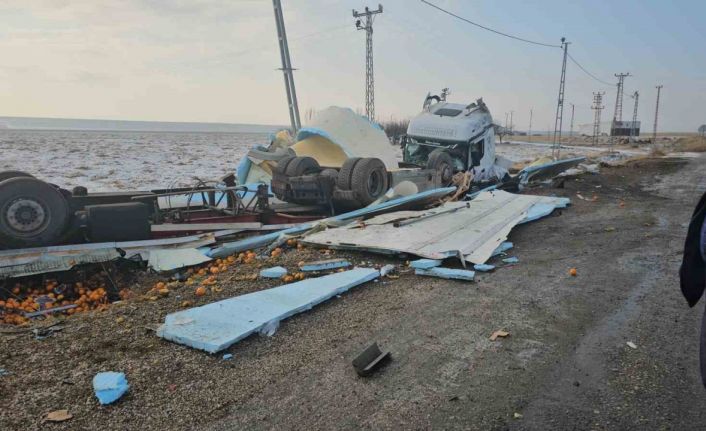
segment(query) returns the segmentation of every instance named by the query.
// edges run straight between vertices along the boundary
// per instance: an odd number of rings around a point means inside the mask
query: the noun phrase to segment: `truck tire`
[[[25,172],[19,171],[15,171],[9,170],[11,171],[4,171],[0,172],[0,182],[1,182],[8,179],[19,177],[23,177],[34,178],[31,174]]]
[[[364,158],[355,165],[352,173],[351,182],[351,189],[355,195],[357,201],[365,207],[386,193],[389,187],[389,176],[384,164],[380,159],[374,158]]]
[[[353,170],[356,164],[363,159],[353,157],[355,158],[348,158],[344,163],[339,171],[336,184],[339,189],[344,190],[351,190],[351,183]]]
[[[429,154],[426,166],[427,169],[439,170],[442,186],[447,186],[451,184],[454,172],[453,165],[453,160],[450,154],[446,151],[442,149],[435,149]]]
[[[310,157],[295,157],[288,164],[285,171],[286,175],[292,177],[296,177],[304,175],[311,174],[319,173],[321,169],[318,163],[314,158]]]
[[[285,175],[286,173],[287,166],[296,158],[294,157],[285,157],[281,159],[277,162],[277,163],[273,169],[275,172],[280,174]]]
[[[7,248],[34,247],[52,245],[60,239],[66,228],[70,218],[68,202],[59,190],[46,183],[35,178],[27,177],[16,177],[0,182],[0,246]]]

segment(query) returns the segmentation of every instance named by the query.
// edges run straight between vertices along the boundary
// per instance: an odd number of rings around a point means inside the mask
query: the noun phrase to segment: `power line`
[[[438,10],[463,21],[488,31],[513,39],[537,45],[551,47],[562,48],[562,45],[556,45],[543,43],[530,40],[515,36],[492,29],[455,14],[434,4],[433,4],[426,0],[420,0],[424,3]],[[612,86],[615,84],[599,79],[585,68],[569,54],[567,54],[571,61],[579,67],[582,71],[595,80],[605,85]]]
[[[585,73],[592,78],[597,81],[605,85],[611,86],[615,85],[614,84],[604,81],[598,78],[592,74],[587,70],[580,64],[569,54],[568,55],[568,56],[571,60],[574,63]]]
[[[440,11],[456,18],[485,30],[510,38],[532,44],[549,47],[558,48],[564,48],[560,45],[549,44],[530,40],[504,33],[482,25],[455,14],[434,4],[429,2],[425,0],[420,1]]]
[[[340,25],[338,26],[330,27],[316,32],[300,35],[290,39],[290,42],[299,40],[323,34],[325,34],[344,29],[348,29],[351,27],[348,25]]]

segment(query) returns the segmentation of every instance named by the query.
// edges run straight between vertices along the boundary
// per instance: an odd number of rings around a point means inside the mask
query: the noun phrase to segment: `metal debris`
[[[416,269],[415,272],[416,275],[420,275],[437,277],[447,279],[452,279],[468,281],[473,281],[475,275],[474,271],[458,269],[453,269],[438,267],[426,269]]]
[[[391,356],[389,351],[381,351],[376,341],[374,343],[369,346],[355,358],[353,359],[352,364],[357,374],[362,377],[370,376],[374,372],[390,361]]]
[[[378,270],[367,268],[358,268],[350,270],[317,278],[308,279],[278,287],[255,292],[231,298],[202,306],[173,313],[166,316],[165,323],[157,330],[157,335],[168,340],[212,353],[218,352],[225,349],[251,334],[262,331],[271,332],[266,328],[275,328],[280,321],[311,308],[320,303],[343,293],[351,288],[379,277]]]

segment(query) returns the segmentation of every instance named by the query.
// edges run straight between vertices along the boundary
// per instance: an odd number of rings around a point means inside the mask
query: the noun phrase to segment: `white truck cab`
[[[432,158],[442,157],[448,160],[447,156],[434,156],[442,152],[447,153],[452,161],[453,171],[466,171],[476,167],[489,170],[495,163],[495,137],[491,114],[482,99],[468,105],[446,102],[444,92],[442,97],[428,95],[424,102],[423,111],[410,121],[407,131],[407,135],[403,142],[404,149],[403,154],[404,163],[409,166],[429,167]]]

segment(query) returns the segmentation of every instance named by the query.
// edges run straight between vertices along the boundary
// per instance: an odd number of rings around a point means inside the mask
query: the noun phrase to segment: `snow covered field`
[[[507,158],[515,162],[528,162],[544,156],[552,156],[552,149],[550,143],[546,143],[519,141],[512,141],[501,144],[496,144],[496,154]],[[561,146],[559,158],[567,158],[584,156],[593,157],[606,152],[610,149],[606,147],[574,146],[565,144]],[[628,156],[636,156],[648,154],[648,149],[630,149],[616,148],[615,151]]]
[[[217,179],[230,172],[234,172],[240,160],[254,144],[268,145],[268,134],[197,132],[192,133],[176,132],[80,131],[29,130],[0,130],[0,170],[20,170],[28,172],[42,179],[69,189],[78,185],[86,186],[91,191],[133,190],[194,185],[194,176],[203,179]],[[515,162],[530,161],[542,156],[551,156],[551,145],[539,143],[511,142],[496,145],[496,153]],[[561,157],[570,157],[592,155],[601,152],[606,148],[570,147],[561,149]],[[637,154],[642,150],[620,150]]]
[[[69,189],[77,185],[86,186],[91,191],[137,190],[173,186],[189,186],[194,184],[193,176],[203,179],[216,179],[235,170],[239,161],[254,144],[268,145],[268,136],[264,134],[230,133],[191,133],[157,132],[65,131],[0,130],[0,170],[19,170],[28,172],[39,178]]]

